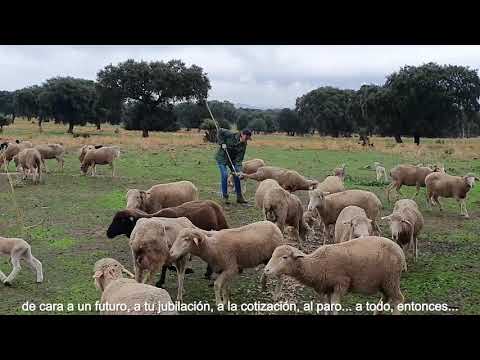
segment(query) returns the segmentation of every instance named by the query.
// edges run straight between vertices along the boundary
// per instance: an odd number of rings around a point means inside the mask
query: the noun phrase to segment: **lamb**
[[[454,198],[460,205],[460,215],[462,215],[466,218],[470,218],[466,206],[466,198],[469,192],[474,185],[475,180],[479,180],[476,176],[469,174],[462,176],[455,176],[440,172],[438,173],[432,173],[426,177],[425,181],[427,192],[427,202],[429,206],[437,204],[442,212],[442,207],[439,201],[439,197],[450,198]]]
[[[166,309],[165,311],[162,307],[173,306],[173,302],[167,291],[147,284],[141,284],[132,279],[123,278],[122,274],[123,272],[132,277],[135,276],[123,267],[117,260],[110,258],[104,258],[95,262],[94,269],[94,279],[95,287],[102,292],[101,301],[104,307],[100,312],[101,315],[177,315],[176,311]],[[144,305],[148,303],[148,308]]]
[[[344,208],[350,205],[354,205],[364,209],[368,218],[372,220],[372,227],[380,234],[380,230],[376,221],[382,207],[382,204],[378,197],[372,192],[361,190],[348,190],[333,194],[324,193],[320,190],[316,189],[308,193],[310,198],[308,206],[308,210],[312,210],[317,209],[319,213],[326,230],[331,225],[335,224],[340,213]]]
[[[367,217],[365,210],[357,206],[346,206],[340,213],[335,224],[335,243],[343,242],[365,236],[373,235],[372,220]]]
[[[383,166],[378,162],[374,162],[374,166],[376,173],[376,179],[378,183],[382,177],[383,176],[385,180],[385,182],[388,182],[388,178],[387,176],[385,167]]]
[[[345,191],[345,187],[342,178],[341,178],[337,176],[327,176],[321,183],[317,184],[316,189],[323,191],[323,192],[334,193]]]
[[[285,190],[277,183],[276,185],[267,190],[264,197],[262,206],[265,219],[277,225],[283,234],[286,225],[292,226],[294,228],[298,242],[300,247],[302,247],[302,242],[306,240],[306,236],[310,229],[303,219],[303,207],[301,201],[296,195],[292,194]]]
[[[42,174],[41,165],[41,156],[38,150],[34,148],[26,148],[18,153],[14,158],[15,165],[21,168],[24,174],[23,179],[27,178],[28,174],[32,175],[33,182],[36,184],[41,180],[41,172]]]
[[[43,274],[42,263],[32,255],[31,247],[25,240],[18,238],[8,238],[0,237],[0,255],[9,256],[13,267],[11,272],[7,277],[0,269],[0,281],[4,283],[5,286],[10,286],[13,281],[20,271],[21,267],[20,261],[23,259],[36,274],[36,282],[39,283],[43,282]]]
[[[393,314],[400,314],[398,305],[404,303],[404,297],[400,288],[401,273],[407,269],[404,253],[398,244],[386,238],[374,236],[368,236],[336,244],[322,246],[309,255],[293,247],[286,245],[277,247],[273,253],[272,258],[264,269],[265,276],[272,276],[288,275],[305,285],[313,288],[321,301],[325,303],[329,295],[330,308],[334,307],[333,314],[337,313],[336,306],[344,295],[351,292],[367,295],[373,295],[379,292],[382,294],[382,300],[393,306]]]
[[[225,304],[230,301],[230,297],[228,287],[234,276],[244,269],[255,267],[268,262],[275,248],[285,243],[280,229],[274,224],[268,221],[261,221],[233,229],[207,232],[199,229],[185,229],[181,231],[170,250],[171,259],[178,259],[189,253],[199,257],[210,265],[213,271],[220,274],[214,283],[216,305]],[[275,299],[279,296],[282,282],[280,278],[275,291]],[[266,285],[266,278],[261,277],[262,290]]]
[[[64,160],[65,148],[60,144],[45,144],[43,145],[36,145],[35,147],[39,152],[41,156],[41,160],[44,167],[46,174],[48,171],[45,160],[48,159],[56,159],[58,164],[61,168],[62,172],[64,168]]]
[[[104,146],[100,148],[88,150],[84,156],[81,165],[81,170],[82,174],[86,175],[90,167],[92,167],[92,176],[95,176],[96,172],[96,165],[104,165],[109,164],[112,169],[112,177],[116,176],[115,175],[115,166],[114,162],[120,155],[120,149],[116,146]]]
[[[346,164],[343,164],[339,167],[334,169],[334,176],[338,177],[343,180],[344,180],[346,176]]]
[[[242,164],[242,172],[247,174],[251,174],[256,172],[259,168],[265,166],[265,162],[261,159],[252,159],[250,160],[244,161]],[[233,191],[234,187],[233,176],[235,175],[231,174],[230,174],[228,178],[228,191],[229,193]],[[246,181],[244,181],[243,193],[245,194],[246,192]]]
[[[176,257],[173,261],[169,256],[169,250],[181,230],[185,228],[194,228],[194,225],[185,217],[178,218],[143,218],[138,220],[136,225],[131,234],[129,244],[131,249],[135,272],[135,279],[142,283],[147,281],[151,284],[154,284],[155,274],[162,270],[161,278],[157,285],[164,284],[166,269],[174,260],[177,271],[178,286],[177,293],[177,300],[182,302],[183,294],[183,283],[187,261],[187,257]]]
[[[252,179],[258,181],[262,181],[266,179],[273,179],[277,181],[284,189],[290,192],[294,192],[298,190],[310,190],[314,188],[319,182],[315,180],[308,180],[298,173],[298,172],[277,167],[269,166],[264,166],[260,168],[253,174],[246,174],[242,173],[240,178]]]
[[[405,253],[407,247],[412,249],[414,253],[414,261],[416,261],[418,255],[417,242],[418,235],[422,229],[424,224],[424,220],[423,216],[419,210],[417,205],[413,200],[408,199],[398,200],[391,215],[380,218],[383,220],[388,220],[393,241],[399,244]]]
[[[33,147],[32,143],[28,141],[20,142],[17,141],[16,143],[8,143],[8,145],[6,149],[0,154],[0,165],[4,163],[5,165],[5,171],[8,171],[8,167],[10,163],[16,155],[18,155],[22,150]]]
[[[190,201],[194,201],[199,199],[199,193],[197,188],[191,181],[181,181],[177,182],[155,185],[146,191],[135,189],[129,189],[126,196],[127,200],[126,208],[138,209],[148,213],[152,213],[168,207],[174,207]]]
[[[433,172],[445,172],[443,167],[441,168],[437,167],[433,168],[427,167],[423,167],[411,165],[399,165],[390,170],[390,176],[392,180],[391,184],[386,188],[387,200],[390,201],[390,193],[395,187],[395,191],[400,195],[402,195],[399,191],[402,185],[411,186],[416,185],[416,192],[412,199],[416,197],[419,193],[420,187],[425,187],[425,178]]]

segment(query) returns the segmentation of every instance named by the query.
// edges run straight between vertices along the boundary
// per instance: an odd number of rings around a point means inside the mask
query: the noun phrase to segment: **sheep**
[[[64,166],[64,159],[63,159],[65,152],[65,148],[60,144],[46,144],[42,145],[36,145],[35,147],[39,152],[41,156],[41,160],[44,167],[46,174],[48,171],[45,160],[48,159],[56,159],[58,164],[63,172]]]
[[[23,179],[27,178],[28,174],[32,175],[33,182],[36,184],[41,181],[41,175],[42,171],[41,166],[41,156],[38,150],[34,148],[26,148],[18,153],[14,158],[15,165],[23,170]]]
[[[327,176],[322,182],[316,185],[316,189],[323,191],[323,192],[334,193],[345,191],[344,183],[343,182],[342,178],[341,178],[337,176]]]
[[[415,166],[413,165],[398,165],[390,170],[390,176],[392,179],[391,183],[386,189],[387,200],[390,201],[390,193],[394,187],[397,194],[402,195],[399,191],[402,185],[411,186],[416,185],[416,192],[412,199],[416,197],[419,193],[420,187],[425,187],[425,178],[433,172],[444,172],[444,168],[435,166],[435,168]]]
[[[185,228],[194,228],[194,225],[184,216],[179,218],[143,218],[138,220],[131,234],[129,244],[131,249],[135,272],[135,279],[139,282],[143,282],[147,281],[151,284],[154,284],[155,274],[162,269],[161,280],[157,283],[157,287],[164,283],[166,268],[172,262],[169,256],[169,248],[171,247],[180,231]],[[178,257],[174,259],[177,272],[177,300],[182,302],[183,294],[183,286],[187,257]]]
[[[342,179],[342,182],[345,179],[346,175],[346,164],[344,163],[339,167],[334,169],[334,176],[336,176]]]
[[[372,192],[361,190],[347,190],[339,193],[329,194],[317,189],[309,192],[309,198],[308,210],[312,210],[317,209],[322,220],[325,231],[330,225],[334,225],[341,211],[346,207],[350,205],[354,205],[364,209],[368,218],[372,220],[372,225],[379,234],[380,230],[376,221],[382,207],[382,204],[378,197]],[[324,237],[324,245],[326,239]]]
[[[240,176],[241,179],[245,178],[254,180],[258,181],[262,181],[266,179],[273,179],[277,181],[284,189],[290,192],[294,192],[298,190],[310,190],[314,188],[319,182],[315,180],[308,180],[298,173],[298,172],[277,167],[269,166],[264,166],[260,168],[253,174],[246,174],[242,173]]]
[[[378,183],[382,177],[383,176],[385,180],[385,182],[388,182],[388,179],[385,167],[381,164],[378,162],[374,162],[374,166],[376,173],[376,179]]]
[[[374,236],[368,236],[336,244],[322,246],[309,255],[289,245],[280,246],[276,248],[270,260],[264,269],[265,277],[286,275],[294,278],[301,283],[314,289],[321,302],[326,302],[326,297],[329,297],[330,308],[334,307],[333,314],[337,313],[336,306],[344,295],[350,292],[367,295],[382,294],[382,300],[388,302],[393,308],[393,314],[400,314],[398,305],[404,303],[404,297],[400,288],[401,273],[407,270],[405,256],[399,245],[386,238]]]
[[[132,279],[123,278],[122,272],[134,278],[134,275],[126,269],[117,260],[110,258],[103,258],[95,263],[93,276],[95,287],[102,292],[100,304],[104,304],[99,314],[103,315],[175,315],[178,313],[173,310],[163,310],[163,307],[175,305],[167,291],[147,284],[141,284]]]
[[[277,181],[273,179],[268,179],[261,181],[258,186],[255,193],[255,206],[263,211],[263,202],[266,192],[270,190],[271,189],[281,187]]]
[[[479,180],[476,176],[469,174],[462,176],[455,176],[439,172],[437,173],[432,173],[426,177],[425,181],[427,192],[427,203],[430,207],[436,203],[442,212],[442,207],[439,201],[439,197],[450,198],[454,198],[460,205],[460,215],[462,215],[466,218],[470,218],[466,206],[466,198],[468,193],[474,185],[475,180]]]
[[[230,301],[228,286],[234,276],[244,269],[256,267],[261,264],[267,264],[275,248],[285,243],[282,233],[276,225],[268,221],[261,221],[233,229],[207,232],[199,229],[185,229],[180,232],[170,250],[171,259],[178,259],[189,253],[199,257],[210,265],[213,271],[220,274],[214,282],[215,300],[217,305],[226,303]],[[280,278],[275,291],[275,299],[279,296],[282,282]],[[266,278],[261,278],[262,290],[266,285]]]
[[[21,269],[20,261],[23,260],[28,264],[31,269],[35,271],[36,275],[36,283],[43,283],[43,274],[42,263],[32,255],[31,247],[25,240],[18,238],[8,238],[0,237],[0,255],[6,256],[10,256],[11,263],[13,268],[8,277],[0,270],[0,281],[9,287]]]
[[[8,143],[8,145],[6,149],[0,154],[0,165],[5,164],[4,169],[5,167],[5,171],[8,171],[8,167],[10,163],[16,155],[18,155],[22,150],[33,147],[32,143],[28,141],[20,142],[17,139],[17,142],[13,143]]]
[[[187,202],[177,207],[166,208],[151,214],[149,214],[137,209],[127,209],[120,211],[115,214],[106,234],[109,239],[124,234],[129,238],[139,218],[145,218],[160,217],[173,218],[186,217],[197,227],[204,230],[218,230],[227,229],[228,226],[223,209],[216,202],[209,200],[198,200]],[[205,279],[210,279],[211,273],[211,269],[207,268],[205,275]],[[158,284],[163,286],[163,283]]]
[[[418,255],[417,244],[417,238],[424,225],[424,220],[423,216],[419,210],[417,205],[413,200],[408,199],[398,200],[391,215],[380,218],[383,220],[388,220],[393,241],[399,244],[405,252],[407,247],[412,249],[414,256],[414,261],[416,261]]]
[[[102,146],[101,148],[88,150],[85,154],[81,163],[81,174],[86,175],[90,167],[92,167],[92,176],[95,176],[96,172],[96,165],[104,165],[109,164],[112,169],[112,177],[116,176],[115,175],[115,166],[114,162],[120,155],[120,149],[116,146]]]
[[[244,161],[242,164],[242,172],[248,174],[254,173],[261,167],[265,166],[265,164],[264,160],[260,159],[252,159],[250,160]],[[228,191],[229,193],[233,191],[234,187],[234,175],[230,174],[228,178]],[[246,191],[246,181],[244,181],[244,185],[242,191],[245,195]]]
[[[174,207],[190,201],[194,201],[199,199],[199,195],[197,187],[191,181],[180,181],[178,182],[155,185],[146,191],[135,189],[129,189],[126,196],[127,200],[126,208],[140,209],[145,212],[150,213],[169,207]]]
[[[303,219],[303,207],[301,201],[296,195],[292,194],[285,190],[277,184],[277,185],[267,190],[264,197],[262,206],[264,215],[264,219],[276,224],[283,233],[286,225],[292,226],[295,230],[296,236],[300,247],[302,247],[302,242],[306,240],[306,236],[310,229]]]
[[[372,220],[367,217],[365,210],[357,206],[346,206],[340,213],[335,224],[335,235],[334,242],[337,243],[343,242],[360,237],[373,235]]]

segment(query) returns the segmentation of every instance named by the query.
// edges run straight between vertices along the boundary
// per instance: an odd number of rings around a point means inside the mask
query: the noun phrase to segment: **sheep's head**
[[[364,236],[368,236],[373,233],[372,221],[364,216],[357,216],[348,221],[342,224],[350,226],[350,239],[355,239]]]
[[[232,192],[233,192],[234,188],[234,180],[233,175],[230,174],[227,181],[227,188],[229,193]]]
[[[137,209],[144,210],[145,208],[146,203],[147,199],[147,194],[145,191],[136,189],[130,189],[127,191],[126,198],[127,202],[126,207],[132,209]]]
[[[313,210],[308,210],[304,211],[303,216],[303,221],[311,228],[313,228],[314,224],[318,219],[319,215],[317,210],[315,209]]]
[[[125,273],[131,277],[134,277],[134,275],[126,269],[116,260],[111,258],[110,258],[104,258],[97,261],[94,266],[94,274],[93,276],[95,287],[101,291],[103,291],[107,283],[112,280],[115,280],[122,277],[122,273]]]
[[[305,257],[305,254],[299,250],[291,246],[287,245],[282,245],[275,249],[270,260],[264,269],[264,274],[267,276],[273,276],[277,277],[284,274],[291,275],[296,267],[296,264],[299,259]]]
[[[317,180],[307,180],[309,184],[308,187],[309,185],[309,190],[313,190],[316,189],[316,188],[319,183]]]
[[[398,213],[393,213],[393,214],[381,218],[382,220],[386,220],[389,222],[392,238],[395,242],[398,242],[399,238],[402,233],[408,233],[410,230],[413,234],[413,224],[409,221],[405,219]]]
[[[120,211],[115,214],[111,223],[106,233],[108,238],[113,238],[119,235],[125,234],[129,238],[133,230],[138,219],[137,213],[128,209],[124,210]]]
[[[323,207],[323,205],[325,201],[325,196],[331,193],[327,192],[323,192],[318,189],[314,189],[316,190],[309,191],[309,199],[308,210],[312,211],[315,209]]]
[[[170,249],[170,257],[172,261],[174,261],[179,258],[191,252],[195,253],[195,250],[202,246],[204,241],[206,240],[206,235],[200,231],[195,229],[182,229],[179,233],[172,246]]]

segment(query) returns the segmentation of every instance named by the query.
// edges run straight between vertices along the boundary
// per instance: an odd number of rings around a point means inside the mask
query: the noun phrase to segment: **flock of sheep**
[[[243,162],[241,177],[245,185],[248,178],[258,183],[255,195],[255,205],[264,213],[264,220],[235,228],[228,227],[223,207],[211,200],[199,200],[199,191],[191,181],[183,181],[156,185],[147,190],[131,189],[126,192],[126,208],[115,213],[106,233],[109,239],[122,235],[128,236],[134,270],[133,274],[115,259],[105,258],[94,263],[94,284],[102,292],[101,303],[110,305],[101,314],[176,314],[177,311],[139,308],[137,304],[169,304],[173,302],[168,292],[161,288],[165,281],[166,271],[174,266],[177,273],[177,301],[183,301],[185,275],[192,271],[188,265],[194,255],[206,263],[206,279],[214,278],[214,289],[216,305],[230,302],[229,286],[233,278],[244,270],[265,265],[260,282],[262,290],[266,288],[268,278],[276,282],[273,300],[277,301],[281,293],[284,274],[313,289],[320,300],[334,308],[345,294],[352,292],[368,295],[382,294],[381,302],[390,304],[395,315],[399,313],[398,305],[405,301],[400,288],[401,273],[407,271],[406,252],[411,247],[413,260],[417,259],[417,239],[425,223],[422,214],[414,199],[401,199],[396,202],[392,214],[381,218],[382,202],[373,192],[345,188],[346,165],[344,164],[321,182],[307,179],[296,171],[267,165],[261,158]],[[466,198],[476,179],[474,175],[458,176],[446,175],[444,167],[415,165],[399,165],[390,170],[391,181],[386,190],[389,202],[391,190],[395,190],[399,196],[402,185],[417,187],[416,197],[421,186],[426,188],[428,206],[437,204],[442,210],[439,198],[454,198],[460,203],[460,213],[467,218]],[[60,144],[36,145],[18,141],[1,144],[0,165],[14,161],[25,177],[32,176],[35,183],[39,179],[46,159],[56,159],[63,169],[64,147]],[[0,270],[0,280],[6,285],[11,284],[20,269],[20,260],[24,260],[36,273],[38,283],[43,281],[42,264],[32,255],[30,245],[22,239],[0,237],[0,254],[10,256],[13,269],[7,277]],[[121,155],[118,147],[85,145],[80,152],[81,172],[95,176],[96,165],[111,165],[113,177],[115,173],[114,161]],[[323,234],[323,244],[309,254],[302,252],[307,235],[313,232],[317,224]],[[378,223],[381,219],[388,221],[392,239],[382,237]],[[294,193],[301,190],[309,191],[309,203],[305,209],[300,199]],[[377,180],[388,175],[380,163],[374,163]],[[285,234],[287,228],[293,230],[294,238],[289,240]],[[159,281],[155,282],[157,273],[161,273]]]

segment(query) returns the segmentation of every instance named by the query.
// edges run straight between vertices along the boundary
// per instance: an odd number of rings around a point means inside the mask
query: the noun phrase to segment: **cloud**
[[[200,66],[207,72],[212,85],[210,98],[263,107],[293,107],[297,97],[315,88],[328,85],[356,89],[367,83],[382,84],[388,74],[405,65],[420,65],[431,61],[443,64],[465,65],[476,69],[480,67],[480,46],[336,46],[278,46],[274,45],[236,46],[209,45],[203,46],[105,46],[101,45],[83,46],[0,46],[0,75],[3,89],[12,90],[35,84],[39,84],[49,78],[56,76],[72,76],[95,80],[98,71],[110,63],[114,64],[131,58],[148,61],[182,59],[187,65],[196,64]]]

